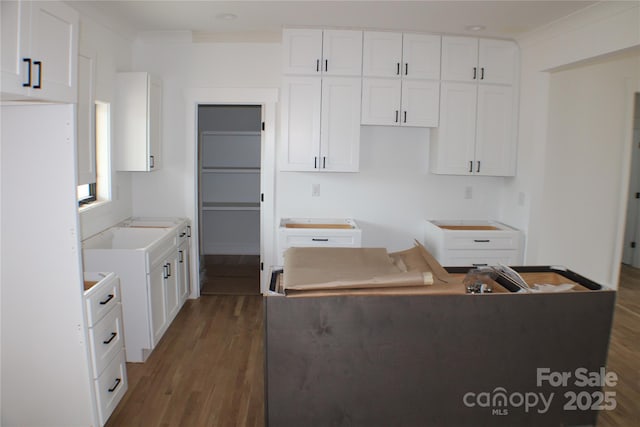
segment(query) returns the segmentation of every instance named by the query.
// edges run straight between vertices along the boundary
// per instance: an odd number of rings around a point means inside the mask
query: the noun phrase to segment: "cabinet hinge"
[[[630,245],[631,248],[636,248],[636,242],[631,242]]]
[[[262,261],[260,264],[260,270],[263,271],[264,269],[264,264]]]
[[[261,125],[262,132],[263,131],[265,130],[265,122],[262,122]]]

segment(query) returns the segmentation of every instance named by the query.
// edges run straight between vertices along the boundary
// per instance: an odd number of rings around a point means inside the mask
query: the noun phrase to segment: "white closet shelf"
[[[260,167],[204,167],[200,168],[202,173],[260,173]]]
[[[254,203],[232,202],[203,202],[202,209],[206,211],[260,211],[260,203]]]

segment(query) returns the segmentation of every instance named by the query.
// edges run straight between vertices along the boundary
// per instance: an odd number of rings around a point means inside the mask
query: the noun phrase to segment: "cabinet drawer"
[[[94,382],[98,403],[98,412],[101,425],[104,425],[116,406],[123,396],[128,387],[126,372],[125,352],[123,348],[119,354],[115,357],[100,376]]]
[[[517,265],[521,264],[519,251],[513,250],[474,251],[472,250],[451,250],[443,252],[442,259],[438,261],[443,265],[450,266],[463,266],[486,265],[496,265],[500,264],[509,265]]]
[[[287,235],[285,239],[285,247],[298,246],[352,246],[358,244],[355,235],[330,235],[319,234],[315,235]]]
[[[504,232],[498,232],[489,234],[473,233],[458,235],[454,235],[450,234],[445,236],[444,241],[444,248],[449,249],[489,250],[498,249],[515,249],[519,248],[519,237],[516,233]]]
[[[94,378],[99,376],[116,354],[124,347],[121,304],[117,304],[110,312],[93,327],[89,329],[89,333],[93,357],[92,358],[94,373]]]
[[[121,299],[119,285],[119,280],[117,276],[113,274],[109,274],[89,291],[86,295],[87,313],[88,326],[92,327],[110,310],[119,303]]]

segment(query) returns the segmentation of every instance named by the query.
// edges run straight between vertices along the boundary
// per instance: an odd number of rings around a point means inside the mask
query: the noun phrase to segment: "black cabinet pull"
[[[314,169],[317,169],[317,160],[318,160],[317,156],[314,156]]]
[[[27,82],[22,84],[23,87],[31,87],[32,83],[31,82],[32,69],[31,64],[32,66],[31,58],[23,58],[23,62],[27,62]]]
[[[319,63],[320,65],[320,61],[321,60],[317,59],[316,64],[316,72],[319,72],[320,70],[319,65],[320,67]]]
[[[189,226],[191,225],[187,226],[187,237],[191,237],[191,226]]]
[[[171,263],[167,263],[168,277],[171,277],[172,273]]]
[[[481,70],[481,75],[480,79],[483,80],[484,80],[484,67],[482,67]]]
[[[325,59],[325,72],[328,72],[328,61],[329,60]]]
[[[169,277],[168,274],[168,268],[166,263],[164,266],[163,264],[163,279],[167,279]]]
[[[398,123],[399,119],[399,110],[395,110],[395,122]]]
[[[474,242],[479,243],[488,243],[491,241],[488,239],[474,239]]]
[[[103,344],[109,344],[117,337],[117,333],[116,332],[112,332],[110,338],[108,340],[104,341],[103,340]]]
[[[405,75],[408,75],[408,63],[405,63]]]
[[[150,157],[149,155],[150,161],[150,167],[152,170],[155,166],[155,159],[153,155],[151,155]]]
[[[105,305],[114,298],[114,294],[108,294],[108,298],[103,301],[100,301],[99,304],[101,305]]]
[[[473,67],[473,80],[476,80],[477,76],[477,67]]]
[[[477,171],[475,172],[479,173],[480,171],[481,166],[481,162],[479,160],[477,163]]]
[[[469,173],[472,173],[473,171],[473,161],[469,161],[470,166],[469,169]]]
[[[37,84],[34,84],[33,87],[35,89],[41,89],[42,87],[41,82],[42,84],[42,62],[40,61],[33,61],[34,66],[37,66],[38,68],[38,77]]]
[[[399,75],[400,75],[400,64],[398,61],[397,66],[397,70],[396,74]]]
[[[182,263],[184,262],[184,258],[183,251],[181,250],[179,250],[179,262]]]
[[[120,384],[121,383],[121,379],[117,377],[114,383],[113,387],[109,388],[108,391],[109,393],[113,393],[117,388]]]
[[[312,241],[319,242],[327,242],[330,240],[327,238],[312,238]]]
[[[406,123],[407,121],[407,113],[405,109],[404,113],[404,117],[403,122]]]
[[[186,236],[186,232],[181,232],[183,233],[180,233],[179,237],[181,237],[181,238]]]

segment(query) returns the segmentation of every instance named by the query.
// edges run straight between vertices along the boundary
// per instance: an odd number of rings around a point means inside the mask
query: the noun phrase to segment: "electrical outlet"
[[[466,188],[465,186],[465,191],[464,198],[467,199],[472,199],[473,195],[473,190],[471,186],[467,186]]]
[[[319,197],[320,195],[320,184],[312,184],[312,197]]]

